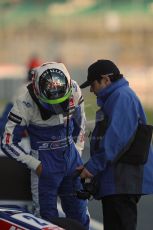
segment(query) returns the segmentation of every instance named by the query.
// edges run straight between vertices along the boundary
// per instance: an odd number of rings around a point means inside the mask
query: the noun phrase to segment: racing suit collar
[[[129,84],[129,83],[124,77],[114,82],[107,87],[101,90],[97,93],[97,105],[101,107],[104,107],[102,106],[106,103],[105,102],[110,95],[117,89],[120,87],[124,86],[128,86]]]

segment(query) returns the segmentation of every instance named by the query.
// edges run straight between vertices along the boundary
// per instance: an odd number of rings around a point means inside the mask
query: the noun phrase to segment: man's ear
[[[103,77],[105,80],[106,85],[110,85],[111,84],[111,80],[110,80],[109,76],[105,76]]]

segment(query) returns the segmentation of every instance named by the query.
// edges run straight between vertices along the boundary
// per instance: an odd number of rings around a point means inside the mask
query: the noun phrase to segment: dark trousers
[[[124,195],[112,195],[102,198],[103,217],[104,223],[104,230],[136,230],[137,222],[137,204],[140,199],[141,196],[139,195],[130,195],[126,194]]]

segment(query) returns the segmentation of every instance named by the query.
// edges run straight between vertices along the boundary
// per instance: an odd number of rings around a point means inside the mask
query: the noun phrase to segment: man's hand
[[[79,165],[76,169],[76,170],[81,171],[80,176],[82,179],[88,178],[92,178],[93,177],[93,173],[92,175],[82,164],[80,167]]]
[[[36,173],[39,177],[41,175],[42,171],[42,164],[40,163],[37,168],[36,171]]]

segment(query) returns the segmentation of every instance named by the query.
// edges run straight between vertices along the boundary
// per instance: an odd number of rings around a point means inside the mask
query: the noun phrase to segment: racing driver
[[[27,90],[20,95],[15,102],[9,114],[2,140],[1,147],[5,154],[28,167],[31,171],[31,185],[34,213],[37,216],[50,221],[54,218],[58,217],[57,202],[57,197],[59,196],[61,200],[61,205],[66,217],[74,219],[78,221],[86,227],[86,229],[89,229],[89,217],[87,207],[87,201],[79,199],[73,195],[74,186],[81,190],[81,185],[80,178],[72,179],[72,174],[79,165],[82,165],[81,154],[84,147],[85,118],[84,107],[84,101],[78,84],[70,78],[68,71],[63,63],[52,62],[50,63],[45,63],[33,70],[32,82],[27,86]],[[23,130],[27,130],[29,136],[31,151],[29,155],[21,146],[20,143],[22,136]]]

